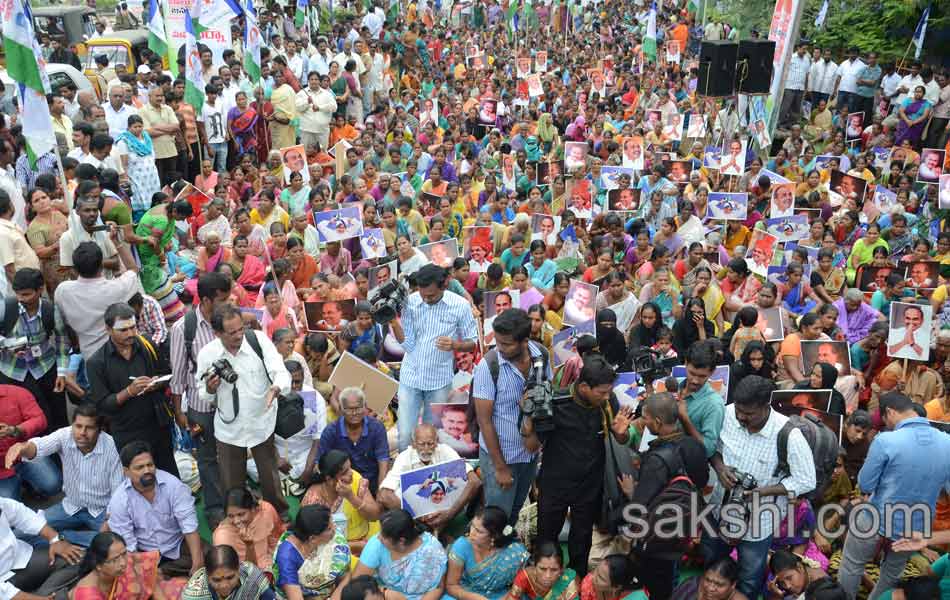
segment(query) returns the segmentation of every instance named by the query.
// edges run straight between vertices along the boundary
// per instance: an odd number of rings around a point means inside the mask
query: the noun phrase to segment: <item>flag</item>
[[[191,18],[196,37],[200,37],[204,31],[217,29],[221,27],[221,21],[225,19],[229,20],[234,17],[243,15],[243,11],[237,0],[195,0],[191,9]]]
[[[687,5],[687,11],[691,14],[695,14],[698,10],[698,6],[696,0],[688,0]]]
[[[295,25],[298,29],[303,27],[308,7],[308,0],[296,0],[296,6],[295,19],[294,21]]]
[[[148,48],[157,55],[162,56],[166,54],[168,50],[165,24],[158,0],[149,0],[148,7],[148,13],[146,25],[148,30]]]
[[[3,33],[7,72],[10,78],[16,82],[19,96],[20,121],[23,135],[26,141],[26,151],[31,167],[36,169],[36,159],[55,148],[56,140],[46,98],[51,90],[42,54],[34,27],[33,18],[27,0],[12,0],[0,4],[0,19],[3,23]]]
[[[169,70],[174,78],[177,79],[179,74],[178,67],[178,49],[181,46],[168,36],[168,28],[166,24],[165,30],[166,34],[165,40],[167,49],[166,58],[169,66]],[[162,14],[167,15],[171,14],[168,2],[170,0],[158,0],[161,4],[161,10]]]
[[[824,0],[824,1],[816,17],[814,24],[817,29],[821,29],[824,25],[829,7],[829,0]]]
[[[930,10],[930,5],[925,9],[915,30],[912,42],[916,46],[915,55],[915,60],[919,60],[923,48],[928,22]]]
[[[519,0],[509,0],[509,5],[506,13],[509,33],[517,32],[518,30],[520,17],[519,16]]]
[[[185,84],[184,101],[194,107],[196,115],[200,115],[204,103],[205,95],[204,89],[205,85],[202,70],[202,65],[198,48],[197,38],[193,24],[193,19],[189,9],[185,9],[185,30],[186,34],[185,43]],[[198,0],[199,4],[203,0]]]
[[[642,48],[643,53],[656,61],[657,53],[657,42],[656,19],[657,15],[655,1],[651,6],[647,21],[647,30],[643,41]]]
[[[261,77],[261,45],[262,47],[261,35],[258,24],[256,12],[253,5],[253,0],[245,0],[244,64],[244,68],[251,82],[255,84],[259,84]]]

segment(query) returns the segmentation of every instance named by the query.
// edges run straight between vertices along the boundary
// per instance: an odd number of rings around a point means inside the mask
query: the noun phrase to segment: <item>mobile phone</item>
[[[91,232],[110,231],[110,226],[108,225],[105,224],[101,225],[97,225],[93,226],[90,230]]]

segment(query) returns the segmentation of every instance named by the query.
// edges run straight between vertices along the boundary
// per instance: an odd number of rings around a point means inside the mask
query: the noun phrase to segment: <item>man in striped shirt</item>
[[[434,264],[422,266],[415,274],[418,291],[410,296],[402,311],[402,327],[394,326],[393,332],[405,350],[398,393],[399,403],[398,418],[399,450],[403,451],[410,445],[411,435],[422,411],[423,423],[433,423],[431,404],[447,402],[454,373],[454,352],[472,352],[477,340],[477,327],[468,302],[462,297],[446,291],[448,275],[446,270]]]
[[[99,417],[95,404],[83,403],[76,408],[71,426],[61,428],[45,436],[12,445],[6,455],[7,469],[20,460],[27,462],[54,454],[60,457],[64,474],[63,481],[64,499],[58,503],[46,509],[44,513],[48,525],[61,533],[65,540],[87,548],[106,520],[106,508],[113,493],[123,482],[124,477],[117,449],[111,436],[101,431]]]

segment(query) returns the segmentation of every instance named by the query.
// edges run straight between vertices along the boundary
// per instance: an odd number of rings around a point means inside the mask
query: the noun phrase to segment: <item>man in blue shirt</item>
[[[385,427],[379,420],[366,414],[366,396],[360,388],[350,387],[342,390],[339,396],[342,417],[324,429],[319,440],[319,454],[315,457],[308,457],[308,465],[333,449],[342,451],[349,455],[352,468],[369,481],[371,491],[375,494],[379,483],[386,475],[390,467],[389,458],[389,447]]]
[[[458,294],[446,294],[448,274],[446,269],[429,263],[415,273],[418,291],[409,296],[401,315],[402,328],[394,327],[393,332],[405,350],[398,393],[399,405],[398,412],[399,450],[403,451],[410,445],[411,435],[422,411],[423,423],[433,423],[431,407],[432,403],[446,403],[454,374],[454,353],[474,351],[478,335],[470,304]]]
[[[859,505],[853,518],[852,530],[845,540],[838,580],[850,598],[854,598],[860,585],[865,566],[876,556],[883,537],[893,540],[911,537],[912,532],[929,532],[938,495],[950,482],[950,463],[944,458],[950,455],[950,436],[931,426],[927,419],[919,416],[911,399],[902,393],[892,392],[880,397],[880,414],[888,430],[877,435],[871,445],[863,466],[858,475],[858,485],[862,493],[871,495],[868,505]],[[891,589],[899,579],[908,559],[914,553],[888,551],[880,567],[880,577],[869,597],[876,598],[884,591]],[[878,535],[867,535],[874,525],[874,514],[878,517]],[[910,524],[904,522],[909,514]]]

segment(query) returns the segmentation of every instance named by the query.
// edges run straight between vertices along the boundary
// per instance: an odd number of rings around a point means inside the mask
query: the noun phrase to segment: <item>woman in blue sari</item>
[[[473,593],[487,600],[500,600],[507,594],[518,572],[525,564],[529,555],[524,545],[516,541],[513,529],[507,522],[508,518],[503,510],[495,506],[487,506],[476,514],[470,524],[468,534],[456,540],[449,551],[449,560],[446,578],[446,594],[442,600],[462,600]]]
[[[919,149],[922,134],[931,113],[931,103],[924,99],[925,90],[924,86],[916,86],[911,97],[906,98],[902,103],[898,111],[899,122],[895,134],[895,146],[901,145],[905,140],[909,140],[914,147]]]
[[[363,550],[352,576],[373,575],[381,586],[405,596],[406,600],[440,600],[443,591],[442,579],[446,569],[447,559],[445,551],[436,537],[422,530],[405,509],[394,509],[384,514],[380,520],[381,526],[379,533],[370,538]]]

